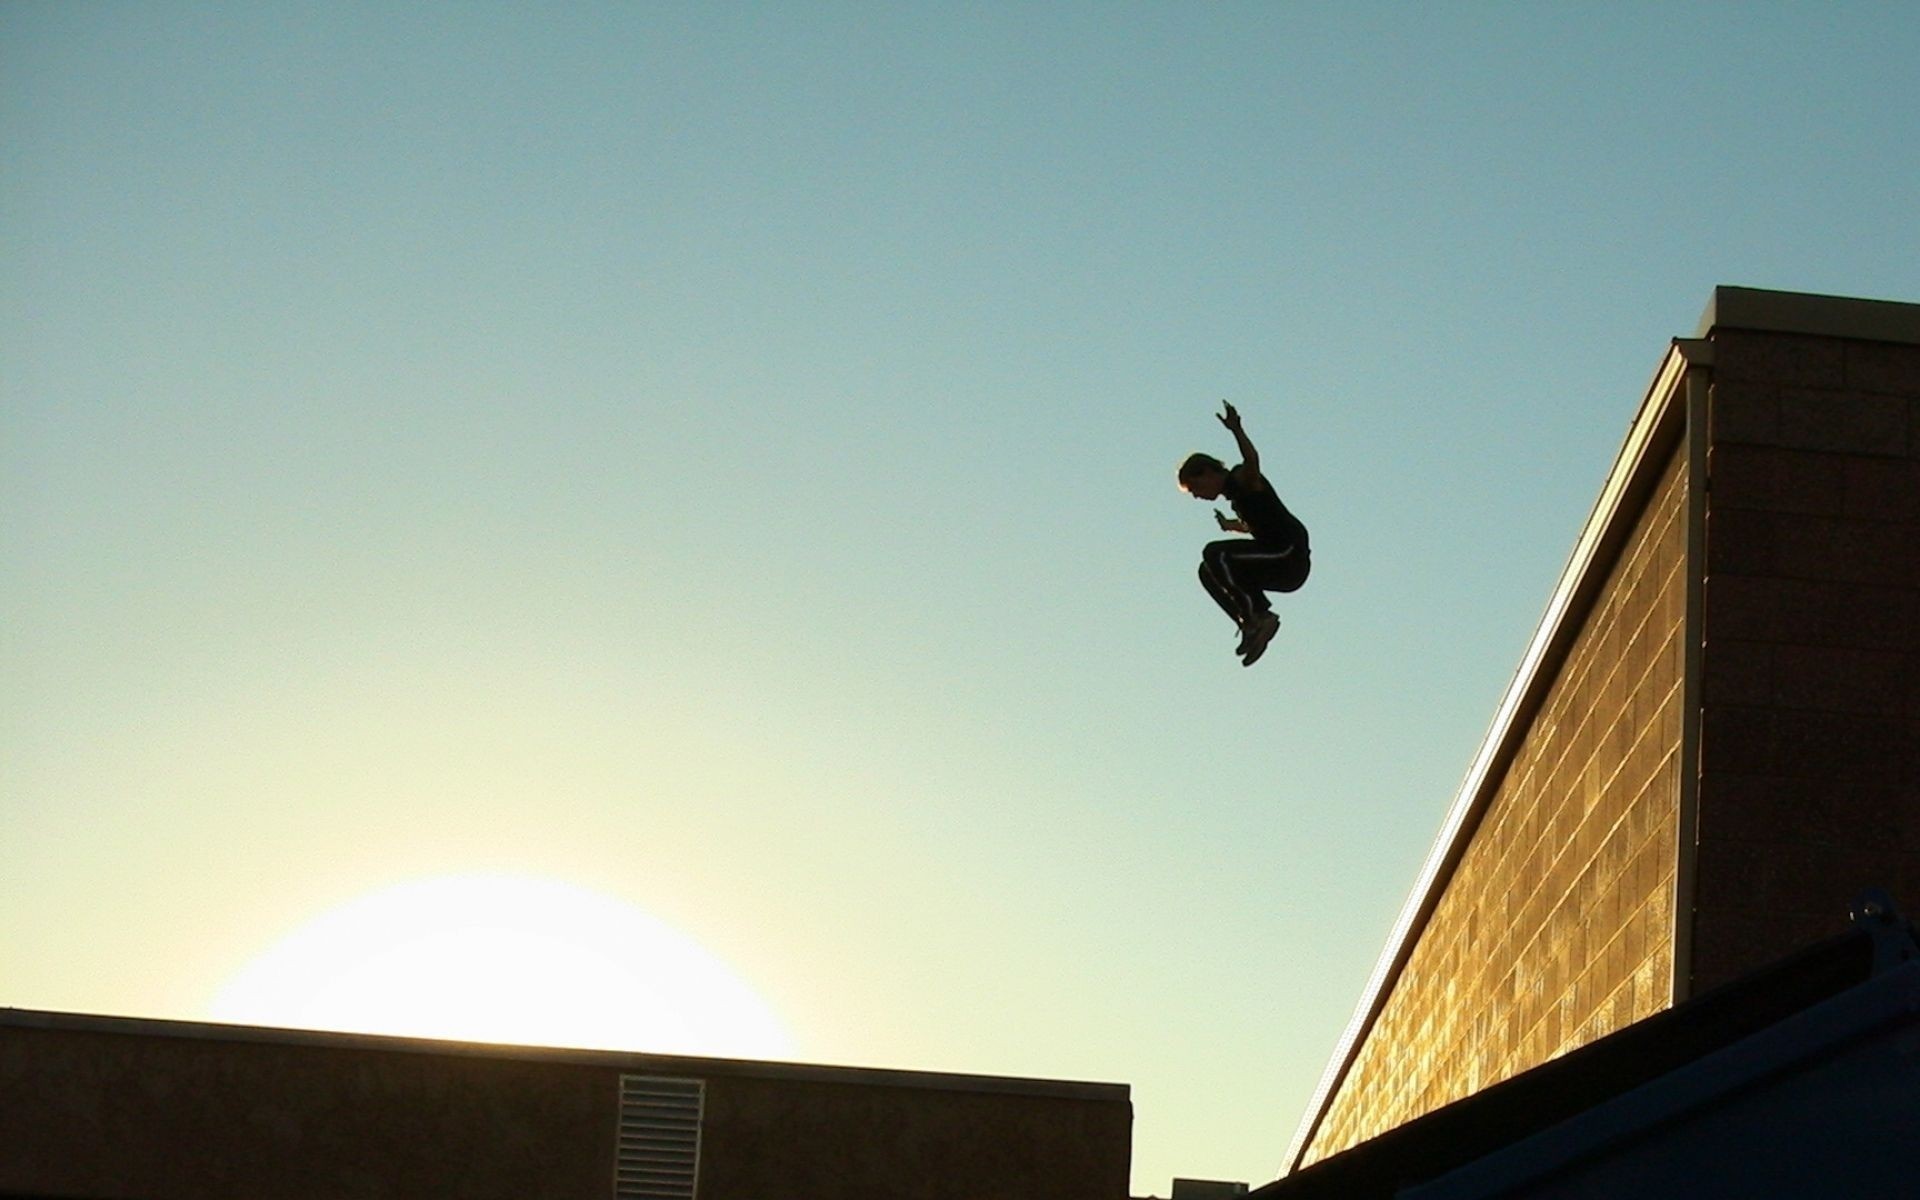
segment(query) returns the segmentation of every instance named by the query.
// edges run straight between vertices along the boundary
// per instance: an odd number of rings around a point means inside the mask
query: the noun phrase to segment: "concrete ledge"
[[[1720,285],[1716,288],[1701,318],[1697,337],[1708,337],[1716,328],[1748,330],[1920,345],[1920,304],[1810,294]]]

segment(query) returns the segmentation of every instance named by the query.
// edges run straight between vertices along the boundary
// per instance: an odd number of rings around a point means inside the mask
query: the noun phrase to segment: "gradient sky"
[[[0,1005],[202,1019],[219,986],[299,923],[398,882],[488,871],[557,881],[636,905],[716,954],[779,1011],[807,1061],[1118,1081],[1135,1089],[1135,1190],[1164,1192],[1172,1175],[1270,1180],[1671,336],[1688,336],[1716,283],[1920,301],[1920,11],[1907,4],[42,4],[9,0],[0,17]],[[1236,402],[1273,478],[1314,532],[1315,572],[1265,660],[1245,671],[1193,572],[1212,520],[1172,484],[1187,451],[1232,452],[1212,413]]]

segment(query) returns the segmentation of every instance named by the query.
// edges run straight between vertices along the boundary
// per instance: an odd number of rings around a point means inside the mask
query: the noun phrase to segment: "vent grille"
[[[614,1200],[694,1200],[697,1176],[704,1091],[704,1081],[627,1075],[621,1077]]]

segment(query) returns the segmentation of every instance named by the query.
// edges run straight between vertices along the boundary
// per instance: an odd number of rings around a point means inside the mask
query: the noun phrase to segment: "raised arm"
[[[1232,404],[1223,401],[1223,412],[1216,417],[1234,436],[1245,468],[1249,476],[1255,479],[1263,478],[1260,473],[1258,452],[1244,431],[1240,415]]]

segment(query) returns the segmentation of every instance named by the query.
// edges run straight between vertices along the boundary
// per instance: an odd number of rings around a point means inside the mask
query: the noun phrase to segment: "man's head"
[[[1179,487],[1198,500],[1215,501],[1221,494],[1227,477],[1227,468],[1220,460],[1204,453],[1195,453],[1188,457],[1179,469],[1178,476]]]

